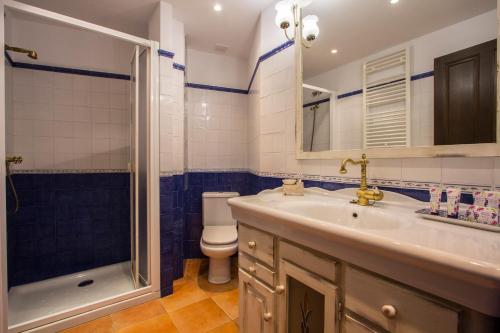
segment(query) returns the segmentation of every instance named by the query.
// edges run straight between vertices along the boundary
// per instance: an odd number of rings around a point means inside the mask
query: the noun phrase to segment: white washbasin
[[[381,209],[373,209],[373,207],[360,207],[348,202],[347,200],[336,199],[329,202],[316,202],[309,200],[300,200],[280,202],[276,204],[276,208],[285,210],[286,212],[299,215],[308,218],[315,219],[347,227],[359,229],[371,229],[376,230],[397,229],[405,227],[409,225],[409,220],[398,219],[396,215],[388,213]]]

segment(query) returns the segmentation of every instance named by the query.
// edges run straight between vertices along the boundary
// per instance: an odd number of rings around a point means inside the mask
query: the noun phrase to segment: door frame
[[[51,332],[73,326],[127,307],[160,297],[160,236],[159,213],[159,73],[159,42],[138,37],[81,20],[21,3],[11,0],[1,0],[2,4],[0,11],[0,45],[4,45],[4,12],[6,7],[12,10],[41,17],[82,29],[99,33],[144,47],[149,48],[149,60],[150,66],[149,79],[150,95],[148,124],[149,128],[149,134],[148,153],[149,157],[148,176],[148,223],[150,240],[149,245],[149,258],[151,270],[150,285],[145,287],[88,305],[72,309],[62,313],[21,324],[15,327],[8,328],[7,253],[6,240],[7,236],[6,225],[6,200],[0,201],[0,332],[17,332],[30,329],[36,331]],[[1,51],[0,66],[0,137],[5,138],[5,54]],[[0,197],[5,198],[5,165],[2,161],[0,165]],[[1,140],[0,147],[0,160],[5,161],[5,140]]]

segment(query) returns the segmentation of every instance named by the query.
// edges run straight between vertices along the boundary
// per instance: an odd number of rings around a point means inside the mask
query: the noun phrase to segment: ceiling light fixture
[[[332,49],[331,52],[333,54],[337,54],[338,52],[338,50],[336,49]]]
[[[309,48],[312,46],[312,42],[317,38],[319,34],[318,17],[315,15],[308,15],[302,19],[302,23],[300,21],[300,15],[301,9],[309,5],[313,0],[282,0],[275,5],[276,13],[275,22],[278,27],[284,30],[285,35],[288,40],[295,40],[296,34],[301,32],[302,37],[301,41],[305,48]],[[300,31],[294,32],[294,37],[289,37],[287,31],[291,26]],[[299,29],[299,26],[300,22],[301,24]]]
[[[391,5],[392,4],[395,4],[399,2],[399,0],[390,0]]]
[[[213,7],[214,11],[218,12],[222,11],[222,6],[220,4],[216,3]]]

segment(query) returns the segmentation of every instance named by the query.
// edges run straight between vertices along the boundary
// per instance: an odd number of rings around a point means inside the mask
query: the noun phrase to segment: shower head
[[[6,44],[5,45],[5,50],[7,51],[11,51],[21,53],[26,53],[28,57],[29,57],[32,59],[38,59],[38,56],[36,51],[17,47],[13,47]]]

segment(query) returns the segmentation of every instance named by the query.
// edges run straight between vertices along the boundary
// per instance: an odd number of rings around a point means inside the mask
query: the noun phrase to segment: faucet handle
[[[379,194],[380,192],[380,191],[377,186],[373,186],[372,189],[374,193],[375,194]]]

